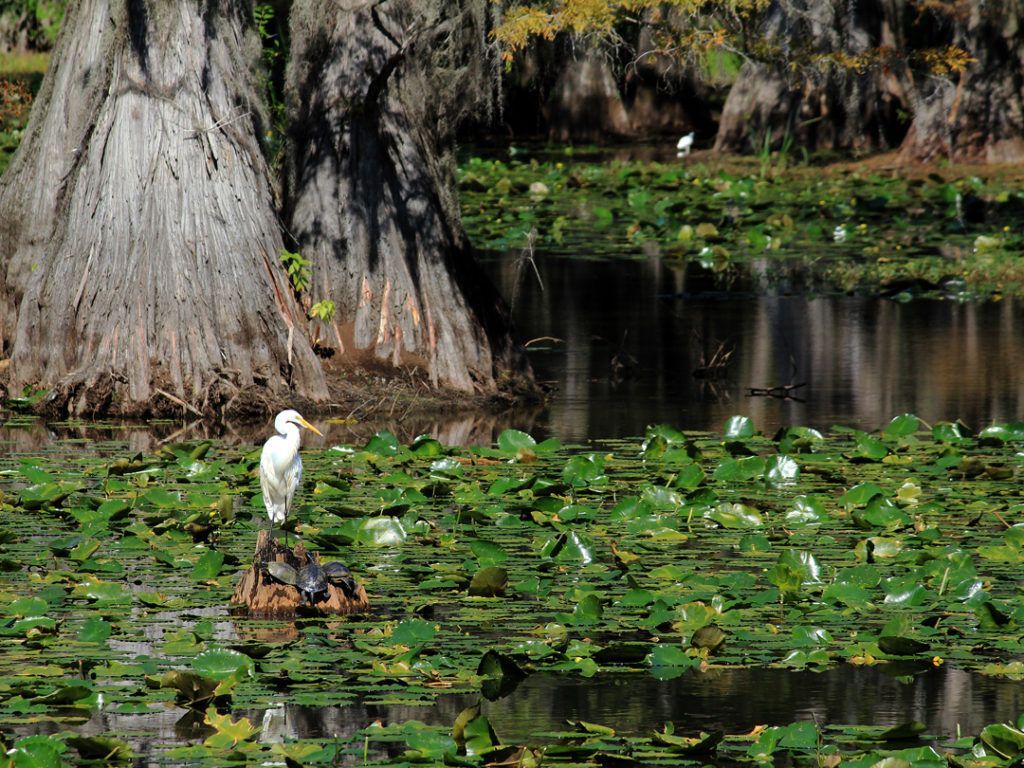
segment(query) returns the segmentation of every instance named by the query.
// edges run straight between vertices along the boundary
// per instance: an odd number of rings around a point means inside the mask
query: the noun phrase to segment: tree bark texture
[[[320,401],[327,397],[325,379],[304,332],[304,318],[278,260],[282,244],[270,176],[259,140],[263,130],[257,60],[259,52],[248,3],[241,0],[77,0],[72,3],[26,137],[0,187],[0,230],[6,276],[2,329],[6,340],[16,311],[10,385],[51,388],[54,411],[150,413],[177,400],[204,411],[249,405],[256,384],[267,400]]]
[[[579,57],[568,58],[554,85],[545,108],[549,138],[558,141],[597,141],[611,137],[627,137],[633,133],[633,127],[610,63],[598,49],[584,51]]]
[[[292,54],[287,77],[289,108],[294,118],[289,142],[287,220],[300,250],[314,264],[309,299],[335,301],[335,334],[342,347],[340,358],[427,369],[435,385],[484,394],[529,377],[524,355],[511,339],[507,308],[473,259],[461,224],[455,195],[454,162],[449,152],[460,102],[472,98],[473,62],[454,58],[438,64],[440,50],[463,50],[479,32],[466,20],[473,14],[458,3],[426,3],[416,1],[296,0],[291,13]]]
[[[774,3],[765,25],[767,39],[787,58],[780,62],[748,60],[744,63],[724,105],[715,144],[716,151],[761,151],[766,145],[777,150],[786,142],[811,150],[870,150],[895,148],[901,142],[906,130],[900,115],[906,101],[901,82],[882,66],[875,64],[863,70],[829,61],[822,55],[841,52],[851,60],[885,46],[893,47],[892,33],[876,0],[855,0],[851,2],[813,2],[799,1]],[[798,67],[790,67],[790,57],[803,63]]]
[[[261,530],[258,535],[252,564],[248,570],[240,573],[231,604],[245,610],[250,616],[274,617],[278,618],[294,616],[299,611],[315,615],[365,613],[369,612],[370,605],[366,591],[362,584],[357,584],[354,594],[348,596],[342,588],[333,584],[328,584],[326,592],[318,601],[310,605],[305,605],[299,591],[293,586],[275,580],[266,572],[266,562],[286,563],[297,570],[307,562],[307,552],[302,541],[291,549],[270,538],[266,530]],[[313,559],[322,565],[319,554],[314,554]]]
[[[960,161],[987,162],[1019,162],[1024,160],[1024,0],[1006,0],[1002,2],[954,4],[936,36],[938,42],[954,44],[966,51],[972,58],[965,71],[951,78],[919,77],[914,87],[914,119],[901,151],[908,159],[923,160],[944,157]]]

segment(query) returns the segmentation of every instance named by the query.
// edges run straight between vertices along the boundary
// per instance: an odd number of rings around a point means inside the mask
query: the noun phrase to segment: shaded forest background
[[[906,160],[950,159],[987,162],[1016,162],[1024,159],[1023,3],[1012,0],[857,0],[850,2],[811,2],[807,0],[727,0],[723,2],[624,0],[577,0],[565,3],[498,3],[488,41],[504,58],[504,67],[494,67],[492,108],[475,111],[459,128],[462,140],[528,138],[584,142],[646,139],[695,131],[696,146],[726,152],[758,152],[766,149],[801,148],[810,151],[866,152],[900,150]],[[0,52],[48,51],[55,42],[64,13],[64,0],[0,0]],[[272,109],[282,110],[280,94],[287,51],[287,3],[256,4],[256,20],[263,38]]]

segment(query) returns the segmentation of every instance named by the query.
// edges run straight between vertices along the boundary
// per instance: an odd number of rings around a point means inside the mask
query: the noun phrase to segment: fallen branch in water
[[[793,396],[792,392],[797,389],[806,386],[806,381],[801,383],[776,386],[764,388],[760,387],[748,387],[747,392],[748,396],[756,396],[771,397],[781,399],[789,399],[804,402],[798,397]]]

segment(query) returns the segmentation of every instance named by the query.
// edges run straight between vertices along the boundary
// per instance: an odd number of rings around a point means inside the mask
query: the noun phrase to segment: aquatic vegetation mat
[[[509,746],[486,715],[530,675],[670,680],[737,666],[799,670],[909,662],[924,670],[943,665],[1016,680],[1022,675],[1020,571],[1024,550],[1020,485],[1024,424],[996,424],[973,436],[958,422],[929,425],[905,413],[877,432],[793,427],[765,437],[746,416],[730,419],[719,434],[687,433],[655,425],[641,438],[567,447],[507,429],[494,446],[453,448],[423,436],[408,446],[381,432],[365,445],[304,452],[307,476],[291,532],[324,557],[345,563],[370,594],[372,615],[327,619],[311,611],[293,621],[249,619],[226,610],[238,573],[249,565],[263,515],[257,477],[258,453],[206,442],[170,444],[151,454],[133,454],[116,441],[86,455],[68,449],[6,457],[0,469],[0,735],[15,766],[95,760],[217,764],[250,760],[304,764],[396,763],[604,765],[771,761],[784,754],[824,764],[874,764],[886,757],[913,764],[946,763],[935,743],[905,744],[929,735],[913,722],[896,731],[811,722],[769,723],[746,734],[692,732],[684,722],[651,721],[644,732],[619,733],[616,723],[547,722],[537,713],[534,736]],[[1015,725],[994,725],[953,745],[963,765],[1004,766],[1024,753],[1024,733]],[[322,725],[313,737],[288,724],[283,707],[352,713],[352,721]]]
[[[487,250],[550,253],[588,258],[645,257],[655,255],[708,271],[724,289],[885,294],[901,298],[923,296],[968,299],[1024,294],[1024,276],[1017,257],[1023,244],[1020,228],[1024,204],[1018,173],[990,171],[983,177],[968,170],[946,168],[938,172],[848,164],[819,168],[774,156],[766,159],[720,158],[707,162],[653,163],[581,160],[565,154],[561,159],[513,156],[507,159],[469,158],[459,168],[459,186],[463,220],[476,247]]]

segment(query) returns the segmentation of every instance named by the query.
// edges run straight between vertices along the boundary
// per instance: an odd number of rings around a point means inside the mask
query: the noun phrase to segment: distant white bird
[[[695,136],[694,132],[691,132],[683,136],[677,141],[677,157],[685,157],[689,155],[693,145]]]
[[[286,410],[276,415],[275,428],[278,433],[267,440],[262,450],[260,464],[260,480],[262,493],[269,521],[269,531],[272,539],[274,525],[283,525],[290,511],[294,495],[301,482],[302,464],[299,454],[300,437],[299,426],[304,427],[321,436],[321,432],[294,410]]]

